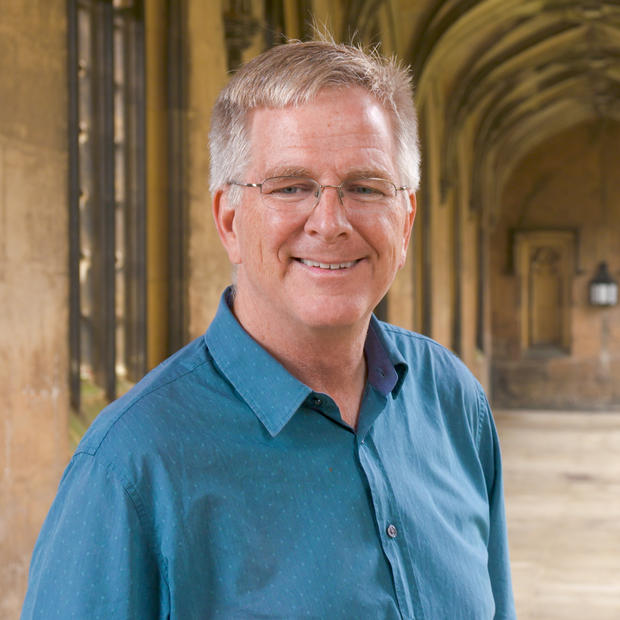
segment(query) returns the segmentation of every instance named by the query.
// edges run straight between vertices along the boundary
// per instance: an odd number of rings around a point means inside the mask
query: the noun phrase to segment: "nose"
[[[329,185],[324,185],[320,188],[317,203],[309,214],[304,227],[305,231],[310,235],[323,237],[325,241],[333,241],[340,237],[350,234],[352,227],[347,215],[342,199],[341,189],[337,186]]]
[[[321,197],[325,189],[331,189],[335,190],[341,205],[344,206],[343,199],[343,191],[342,186],[326,185],[319,185],[316,194],[317,200],[317,204],[321,199]]]

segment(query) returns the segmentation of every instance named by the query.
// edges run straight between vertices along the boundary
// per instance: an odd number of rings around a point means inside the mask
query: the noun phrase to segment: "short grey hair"
[[[302,105],[311,101],[325,88],[361,87],[374,96],[381,103],[392,118],[397,148],[397,166],[402,178],[396,181],[416,192],[420,179],[420,155],[418,139],[417,119],[413,101],[412,79],[408,68],[393,58],[382,57],[375,49],[367,53],[360,47],[321,40],[305,42],[292,42],[269,49],[240,68],[221,92],[214,107],[209,138],[210,154],[210,188],[213,193],[232,180],[242,178],[249,159],[251,145],[248,134],[247,119],[249,111],[262,107],[279,108]],[[232,193],[231,200],[236,203],[238,196]]]

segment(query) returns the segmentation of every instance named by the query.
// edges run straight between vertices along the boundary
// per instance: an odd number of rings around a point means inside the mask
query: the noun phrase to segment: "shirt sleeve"
[[[114,619],[167,618],[167,589],[161,575],[158,559],[140,518],[140,507],[130,485],[123,484],[112,468],[99,463],[94,455],[76,454],[64,474],[58,493],[44,524],[34,550],[30,568],[28,589],[21,615],[22,620],[63,618]]]
[[[480,416],[479,453],[485,476],[489,501],[489,521],[490,525],[488,545],[488,568],[496,607],[495,620],[512,620],[516,619],[511,576],[504,501],[502,469],[499,441],[496,429],[488,402],[481,390],[480,397]]]

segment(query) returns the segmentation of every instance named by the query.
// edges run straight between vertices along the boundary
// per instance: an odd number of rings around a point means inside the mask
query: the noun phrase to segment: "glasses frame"
[[[312,207],[307,207],[308,211],[314,209],[319,203],[324,189],[330,188],[336,190],[340,203],[344,208],[344,193],[343,189],[344,185],[353,181],[381,181],[390,184],[394,189],[394,194],[392,198],[396,198],[399,191],[404,191],[410,188],[406,185],[398,186],[388,179],[377,177],[363,177],[344,180],[339,185],[321,184],[315,179],[308,177],[292,175],[281,175],[279,176],[269,177],[258,183],[242,183],[237,181],[231,180],[227,184],[241,187],[258,188],[263,201],[265,196],[270,196],[262,192],[262,188],[265,183],[273,179],[283,179],[287,178],[296,179],[302,179],[312,181],[318,188],[315,201]],[[374,201],[367,201],[370,205]]]

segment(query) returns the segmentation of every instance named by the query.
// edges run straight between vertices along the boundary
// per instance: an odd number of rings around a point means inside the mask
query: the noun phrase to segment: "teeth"
[[[341,269],[351,268],[355,265],[357,261],[346,262],[342,263],[324,263],[313,261],[306,259],[299,259],[302,263],[308,266],[313,267],[318,267],[322,269],[336,270]]]

